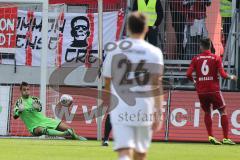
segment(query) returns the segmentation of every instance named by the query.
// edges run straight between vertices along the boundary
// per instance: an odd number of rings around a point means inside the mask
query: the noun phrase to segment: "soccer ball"
[[[60,99],[61,106],[62,105],[66,107],[70,107],[68,106],[72,103],[73,99],[72,96],[67,94],[63,94]]]

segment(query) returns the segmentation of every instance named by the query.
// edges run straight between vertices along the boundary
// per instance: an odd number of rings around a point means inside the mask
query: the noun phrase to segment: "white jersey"
[[[154,98],[151,96],[138,96],[144,93],[150,91],[151,87],[151,82],[149,83],[150,79],[148,75],[150,71],[146,69],[149,64],[155,64],[158,66],[163,66],[164,65],[162,53],[160,49],[154,46],[143,40],[130,38],[126,39],[118,42],[116,46],[111,48],[111,51],[108,52],[104,62],[103,69],[103,76],[107,78],[111,78],[111,94],[115,95],[118,101],[111,112],[111,122],[114,124],[121,124],[133,126],[146,126],[151,125],[153,121],[154,105]],[[160,72],[160,67],[158,67],[156,72]]]

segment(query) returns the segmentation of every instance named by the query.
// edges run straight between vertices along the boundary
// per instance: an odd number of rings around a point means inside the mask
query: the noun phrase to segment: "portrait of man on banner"
[[[87,47],[88,45],[88,38],[90,35],[90,26],[89,19],[87,17],[83,16],[80,16],[73,18],[71,22],[71,35],[73,38],[72,44],[69,46],[74,47],[81,47],[79,48]]]

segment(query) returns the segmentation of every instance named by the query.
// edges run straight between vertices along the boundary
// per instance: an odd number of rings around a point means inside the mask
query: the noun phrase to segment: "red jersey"
[[[227,78],[229,76],[228,75],[224,70],[222,63],[221,57],[218,56],[214,54],[213,55],[210,51],[206,51],[198,55],[193,58],[191,63],[188,69],[187,73],[187,77],[191,80],[193,81],[192,73],[195,71],[196,73],[196,89],[198,93],[207,93],[220,91],[219,78],[218,72],[223,78]]]

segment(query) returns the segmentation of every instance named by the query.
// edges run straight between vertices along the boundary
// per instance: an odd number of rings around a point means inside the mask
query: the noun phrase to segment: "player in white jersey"
[[[106,48],[107,54],[103,67],[103,75],[105,78],[105,86],[106,90],[110,90],[111,94],[117,97],[117,101],[111,97],[111,107],[114,107],[110,113],[111,121],[113,128],[114,150],[118,152],[119,160],[142,160],[146,160],[146,155],[152,139],[152,133],[160,130],[162,122],[162,116],[161,111],[163,98],[161,82],[161,78],[163,70],[163,56],[161,51],[159,48],[155,47],[144,40],[146,34],[148,30],[147,24],[147,20],[144,14],[137,12],[132,12],[128,19],[128,26],[129,38],[118,42],[109,44]]]

